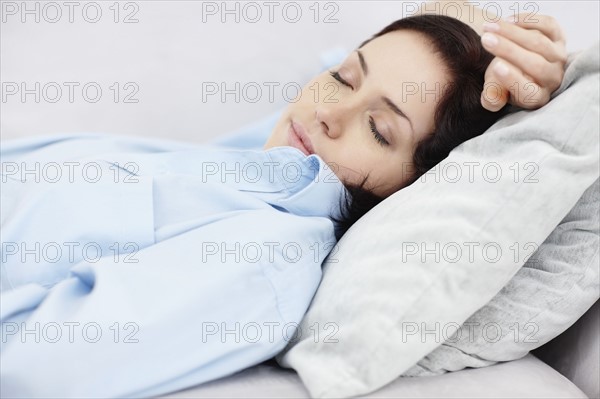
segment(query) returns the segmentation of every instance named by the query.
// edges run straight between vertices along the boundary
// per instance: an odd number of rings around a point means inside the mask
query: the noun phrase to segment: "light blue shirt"
[[[229,375],[275,356],[295,336],[313,333],[296,329],[320,283],[322,263],[337,241],[331,215],[338,216],[344,188],[331,169],[316,155],[306,156],[294,147],[278,147],[267,150],[199,145],[180,142],[93,134],[40,137],[3,142],[1,152],[1,300],[2,342],[0,348],[2,397],[147,397],[168,393]]]

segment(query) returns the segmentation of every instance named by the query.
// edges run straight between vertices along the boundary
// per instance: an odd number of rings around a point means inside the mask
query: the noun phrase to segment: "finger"
[[[558,87],[562,80],[562,63],[550,63],[541,55],[536,52],[527,50],[508,39],[499,35],[486,32],[481,38],[484,48],[497,57],[504,59],[521,70],[525,74],[530,77],[532,81],[541,86]],[[487,40],[490,38],[495,40],[495,44]]]
[[[536,29],[529,30],[508,22],[503,21],[499,21],[495,24],[485,23],[482,29],[487,32],[491,32],[497,36],[501,36],[516,44],[522,48],[541,55],[550,63],[557,62],[566,62],[567,58],[567,52],[564,43],[555,43],[541,31]],[[509,52],[510,48],[505,50]]]
[[[507,103],[509,99],[509,96],[507,91],[503,89],[496,91],[494,86],[485,86],[481,96],[481,103],[482,107],[492,112],[496,112],[503,108]]]
[[[492,102],[495,94],[501,88],[508,91],[508,102],[525,109],[535,109],[541,107],[549,101],[550,92],[546,87],[541,87],[536,83],[531,81],[530,77],[525,76],[522,71],[502,58],[496,57],[492,62],[486,71],[484,88],[487,88],[487,95]],[[502,71],[503,67],[505,70],[504,74]]]
[[[526,29],[534,30],[538,30],[554,42],[565,42],[566,38],[564,32],[558,22],[554,17],[547,15],[543,15],[532,13],[523,13],[514,15],[514,24]]]
[[[481,103],[484,108],[490,111],[494,112],[498,111],[506,105],[509,100],[509,93],[502,84],[502,82],[496,74],[494,68],[498,61],[496,57],[490,64],[486,70],[484,87],[481,96]]]

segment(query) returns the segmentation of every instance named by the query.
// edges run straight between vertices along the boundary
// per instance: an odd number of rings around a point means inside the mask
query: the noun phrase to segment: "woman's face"
[[[264,149],[279,146],[292,146],[298,148],[308,155],[314,153],[321,157],[332,169],[344,184],[358,184],[369,174],[365,188],[382,197],[386,197],[403,187],[412,174],[412,160],[416,144],[434,129],[434,112],[446,86],[449,82],[443,63],[432,52],[432,47],[421,33],[407,30],[392,31],[376,38],[348,56],[343,63],[317,76],[304,87],[295,102],[290,103],[284,112],[266,143]],[[299,129],[305,134],[304,144],[297,138]],[[331,76],[332,71],[340,75]]]

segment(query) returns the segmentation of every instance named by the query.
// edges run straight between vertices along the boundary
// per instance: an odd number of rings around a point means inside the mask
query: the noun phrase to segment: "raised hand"
[[[564,33],[554,17],[543,15],[516,14],[515,22],[500,20],[496,23],[483,23],[482,45],[495,56],[486,71],[484,88],[481,100],[482,106],[491,111],[498,111],[507,103],[526,109],[537,109],[549,102],[550,96],[561,84],[567,59]]]

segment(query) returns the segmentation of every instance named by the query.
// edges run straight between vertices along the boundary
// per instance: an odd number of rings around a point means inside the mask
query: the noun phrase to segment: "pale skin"
[[[340,64],[318,75],[303,88],[296,102],[291,102],[281,116],[263,149],[290,145],[289,132],[292,121],[301,125],[312,144],[314,152],[329,165],[344,184],[358,184],[368,174],[367,186],[373,193],[385,198],[405,186],[409,178],[413,152],[419,140],[432,131],[436,106],[441,96],[444,85],[449,82],[443,63],[431,50],[431,46],[423,34],[401,29],[378,37],[352,53]],[[536,15],[538,23],[524,22],[522,18],[516,23],[499,21],[497,27],[484,25],[479,21],[470,24],[480,35],[491,29],[499,40],[497,45],[489,46],[483,41],[485,49],[496,56],[486,71],[482,105],[491,112],[501,109],[507,102],[526,109],[534,109],[545,105],[562,81],[566,59],[565,39],[561,29],[552,17]],[[438,94],[423,97],[419,95],[403,96],[405,85],[412,82],[429,91],[436,89]],[[394,112],[384,98],[390,99],[407,117]],[[501,62],[508,68],[508,75],[499,74],[496,68]]]
[[[449,81],[441,61],[428,50],[430,46],[421,34],[410,31],[395,31],[380,37],[368,43],[359,50],[363,58],[367,73],[363,70],[358,53],[354,52],[339,65],[332,68],[348,86],[337,80],[327,71],[317,76],[304,87],[296,102],[290,103],[275,127],[264,148],[288,145],[288,131],[291,120],[301,124],[311,140],[315,153],[323,159],[343,182],[359,183],[366,171],[370,173],[369,186],[379,186],[372,191],[386,196],[401,188],[402,181],[399,171],[410,164],[416,143],[433,129],[433,114],[439,95],[430,95],[428,101],[422,101],[420,95],[402,97],[402,85],[406,82],[417,82],[431,90]],[[386,96],[403,111],[409,119],[399,116],[381,99]],[[385,145],[378,141],[371,130],[371,120],[375,125],[377,130],[389,144]],[[404,54],[411,54],[411,62],[407,62]],[[389,47],[393,47],[398,51],[390,52]],[[315,87],[319,96],[315,98]]]
[[[491,111],[498,111],[508,103],[526,109],[537,109],[548,103],[550,96],[561,84],[567,59],[566,40],[565,34],[554,17],[535,13],[523,13],[499,16],[492,12],[493,8],[482,9],[463,1],[439,0],[422,4],[415,14],[447,14],[460,20],[475,30],[482,38],[482,43],[485,49],[495,56],[485,73],[485,89],[482,95],[482,106]],[[484,39],[484,35],[498,38],[498,44],[490,47]],[[508,71],[505,75],[498,73],[497,69],[500,64],[504,64]],[[516,23],[509,23],[499,17],[516,17]],[[501,88],[500,94],[495,88]],[[496,23],[497,27],[489,24]]]

